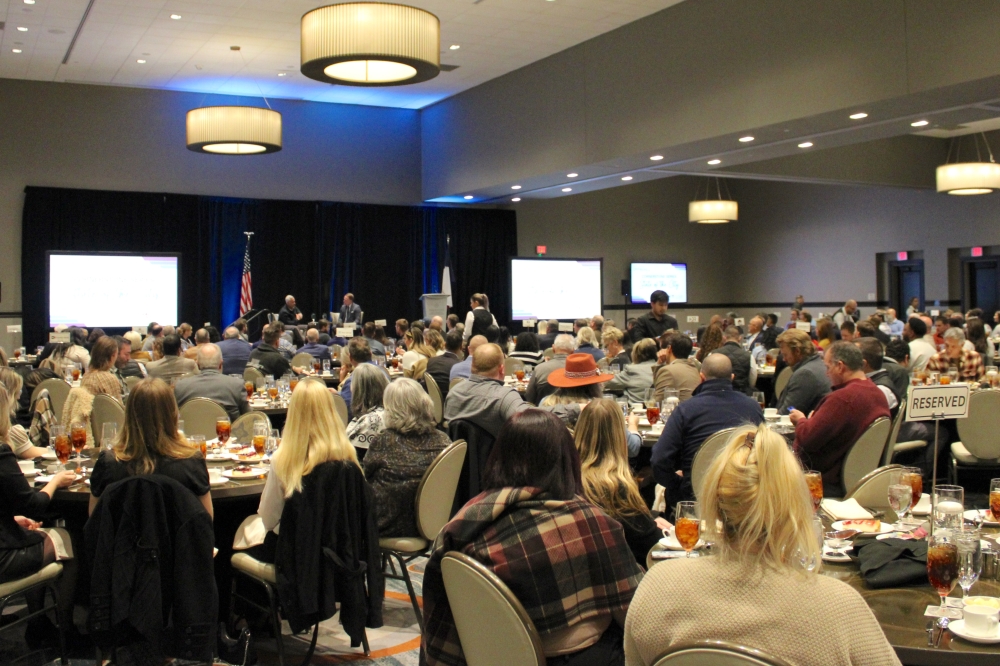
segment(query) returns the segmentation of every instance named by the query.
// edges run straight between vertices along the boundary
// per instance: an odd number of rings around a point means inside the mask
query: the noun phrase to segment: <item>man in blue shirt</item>
[[[464,360],[452,366],[449,376],[449,382],[459,378],[467,379],[471,376],[472,363],[472,359],[475,349],[488,342],[484,336],[476,335],[471,338],[469,342],[467,355]]]
[[[223,333],[223,339],[217,345],[222,354],[223,362],[223,374],[243,374],[249,360],[252,349],[250,344],[241,339],[239,330],[231,325]]]
[[[320,343],[319,340],[320,335],[318,330],[314,328],[309,328],[306,333],[306,344],[299,349],[297,353],[306,353],[320,360],[328,360],[331,358],[330,353],[330,348],[326,345]]]

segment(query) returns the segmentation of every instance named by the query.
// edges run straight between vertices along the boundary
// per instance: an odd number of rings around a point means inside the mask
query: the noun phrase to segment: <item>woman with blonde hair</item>
[[[802,558],[819,558],[820,547],[814,530],[812,505],[802,468],[781,436],[764,426],[739,428],[713,461],[700,488],[700,515],[708,530],[705,539],[716,543],[714,556],[679,560],[650,569],[632,600],[625,627],[625,652],[627,665],[649,665],[672,645],[702,640],[720,640],[761,650],[774,657],[795,664],[822,663],[827,666],[872,665],[896,665],[900,663],[866,601],[847,583],[803,569]]]
[[[267,532],[262,544],[258,544],[247,551],[257,560],[274,563],[281,517],[287,499],[302,491],[304,479],[317,467],[327,462],[338,461],[360,467],[355,450],[348,438],[343,424],[337,416],[331,392],[318,382],[306,381],[298,384],[290,399],[281,445],[272,457],[271,470],[262,492],[258,513]]]
[[[605,353],[597,347],[598,339],[593,329],[592,330],[588,325],[580,328],[577,334],[577,346],[576,353],[586,353],[592,355],[595,361],[599,361],[605,357]]]
[[[47,449],[34,446],[28,433],[22,425],[16,422],[16,413],[23,391],[24,381],[21,375],[13,369],[6,367],[0,367],[0,388],[4,388],[11,399],[6,420],[0,412],[0,420],[5,420],[9,428],[6,440],[18,459],[28,460],[40,457],[47,453]]]
[[[193,492],[199,499],[210,516],[214,516],[207,465],[199,449],[194,448],[177,429],[178,411],[172,388],[160,378],[149,378],[138,383],[131,392],[125,408],[125,422],[112,449],[101,453],[94,466],[91,478],[90,512],[92,513],[101,495],[110,484],[134,475],[162,475],[173,479]]]
[[[596,399],[582,410],[575,429],[575,444],[579,454],[584,495],[590,502],[599,507],[623,526],[626,540],[638,563],[644,566],[648,552],[662,538],[662,530],[671,527],[665,519],[653,517],[641,496],[628,462],[629,454],[626,442],[625,423],[620,406],[611,399]]]

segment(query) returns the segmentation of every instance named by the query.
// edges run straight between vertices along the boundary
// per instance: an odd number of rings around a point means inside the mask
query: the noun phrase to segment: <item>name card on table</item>
[[[935,317],[940,316],[940,310],[936,310],[936,309],[930,311],[930,315],[931,317]]]
[[[70,340],[70,334],[67,332],[50,332],[48,338],[49,342],[60,343],[68,343]]]
[[[811,329],[811,323],[803,321],[796,321],[796,329],[804,331],[808,333]]]
[[[353,337],[354,333],[353,327],[337,327],[335,333],[336,337],[343,338],[348,338]]]
[[[734,325],[737,326],[744,326],[745,324],[745,319],[743,318],[735,318],[734,321]]]
[[[385,327],[387,324],[387,320],[383,319],[379,319],[374,321],[375,326],[380,326]]]
[[[522,321],[523,328],[537,328],[537,319],[527,319]]]
[[[147,335],[148,330],[148,326],[133,326],[131,330],[144,336]]]
[[[7,333],[22,333],[22,325],[8,325],[6,328]]]
[[[568,332],[572,333],[573,329],[573,322],[560,322],[558,326],[558,331],[563,332]]]
[[[912,421],[929,420],[947,418],[964,418],[968,417],[970,388],[966,382],[946,385],[920,386],[911,386],[908,398],[906,421]]]
[[[699,321],[699,316],[697,315],[688,315],[687,318],[687,322],[690,323],[698,323]]]

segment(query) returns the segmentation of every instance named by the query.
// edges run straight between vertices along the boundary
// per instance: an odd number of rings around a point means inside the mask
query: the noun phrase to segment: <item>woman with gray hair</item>
[[[371,443],[384,429],[383,393],[390,382],[384,370],[373,364],[363,362],[352,372],[352,382],[351,421],[347,424],[346,432],[350,442],[356,447],[359,460],[363,460]]]
[[[426,469],[440,452],[451,443],[447,435],[435,428],[436,422],[430,398],[418,382],[412,379],[402,378],[391,383],[383,394],[385,431],[373,439],[362,463],[365,475],[375,494],[379,535],[383,537],[418,536],[414,506],[416,490]]]

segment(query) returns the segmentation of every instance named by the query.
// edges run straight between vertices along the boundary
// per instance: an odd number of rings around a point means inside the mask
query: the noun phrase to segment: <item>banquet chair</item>
[[[264,375],[259,369],[249,366],[244,370],[243,375],[244,381],[250,381],[254,382],[255,387],[260,388],[264,382]]]
[[[4,632],[21,625],[34,617],[46,614],[50,611],[55,611],[58,604],[58,598],[56,586],[63,572],[63,566],[56,561],[47,565],[40,570],[23,578],[13,580],[0,584],[0,615],[11,602],[20,601],[26,593],[39,589],[43,590],[43,603],[40,609],[29,613],[12,622],[3,624],[0,628],[0,632]],[[59,625],[58,613],[56,613],[56,626],[58,630],[60,662],[66,665],[64,628]],[[44,594],[46,590],[52,593],[52,605],[44,605]]]
[[[458,439],[438,454],[425,471],[414,497],[414,506],[419,536],[407,537],[385,537],[378,541],[383,554],[383,572],[387,562],[390,566],[392,573],[384,573],[384,577],[405,582],[419,627],[423,632],[423,617],[407,567],[407,562],[425,554],[453,513],[453,500],[467,452],[466,442]],[[393,557],[398,563],[401,573],[397,575],[392,561]]]
[[[423,382],[425,386],[426,391],[430,397],[433,405],[433,411],[436,424],[439,425],[443,422],[443,398],[439,387],[436,381],[431,375],[425,374],[423,378]]]
[[[997,435],[1000,430],[1000,391],[989,390],[972,393],[969,398],[968,418],[956,419],[957,430],[959,440],[951,444],[951,456],[952,464],[948,474],[953,483],[957,481],[959,469],[984,469],[1000,467],[1000,439]]]
[[[787,386],[793,372],[790,366],[782,369],[775,380],[775,399],[780,398]]]
[[[728,428],[717,432],[706,438],[695,455],[692,463],[691,476],[692,487],[696,498],[700,489],[700,485],[712,462],[718,453],[725,445],[736,428]]]
[[[271,422],[267,415],[262,412],[251,411],[243,414],[232,423],[231,428],[231,438],[236,441],[245,442],[251,442],[254,434],[254,428],[257,423],[262,423],[266,425],[268,433],[270,433],[271,427]]]
[[[553,348],[549,347],[543,351],[543,357],[545,361],[550,360],[555,356]]]
[[[482,491],[481,484],[481,479],[486,468],[486,464],[495,442],[494,436],[473,422],[462,419],[457,419],[449,422],[448,429],[449,437],[454,441],[464,440],[467,444],[467,453],[455,493],[452,514],[457,513],[471,498],[476,496]]]
[[[905,422],[905,415],[908,401],[904,400],[900,405],[895,420],[894,418],[893,425],[885,452],[883,456],[882,465],[889,465],[896,454],[902,452],[916,449],[926,447],[928,443],[922,440],[915,440],[902,442],[898,442],[898,436],[902,423]]]
[[[126,387],[129,392],[133,391],[136,385],[141,382],[144,378],[131,376],[125,378]]]
[[[57,378],[49,378],[40,382],[34,390],[31,399],[33,404],[38,393],[43,389],[48,390],[53,411],[57,419],[61,419],[65,403],[69,395],[70,387],[63,379]]]
[[[112,422],[116,423],[120,431],[124,426],[125,418],[125,413],[124,408],[121,403],[108,395],[98,394],[94,399],[91,415],[91,425],[95,439],[95,443],[99,444],[99,440],[102,436],[104,424]]]
[[[290,363],[292,367],[312,368],[315,360],[315,357],[308,353],[301,352],[294,355]]]
[[[322,378],[315,376],[305,376],[299,381],[305,382],[310,381],[322,384],[325,388],[326,384]]]
[[[719,641],[698,641],[678,644],[671,647],[653,662],[653,666],[788,666],[788,662],[766,654],[757,649]]]
[[[892,472],[903,469],[903,465],[889,464],[878,468],[866,475],[849,490],[844,499],[854,499],[864,508],[885,509],[889,507],[888,492]]]
[[[219,418],[228,418],[228,414],[222,406],[208,398],[197,397],[189,400],[182,405],[179,410],[179,418],[184,421],[184,431],[187,436],[196,435],[203,435],[208,441],[217,438],[216,423]]]
[[[505,375],[510,376],[515,374],[517,370],[524,371],[525,367],[523,361],[519,359],[511,357],[507,357],[504,361],[504,367]]]
[[[332,359],[336,359],[339,357],[342,350],[342,346],[338,344],[334,344],[329,346]]]
[[[335,409],[343,425],[346,427],[350,420],[347,407],[346,402],[340,394],[336,393],[332,393],[333,400]]]
[[[538,632],[523,606],[506,584],[482,564],[464,553],[453,551],[445,554],[441,563],[443,582],[466,662],[471,666],[506,666],[510,664],[521,666],[544,666],[546,662]]]
[[[845,493],[847,488],[853,488],[863,478],[878,467],[883,457],[884,450],[887,444],[891,428],[891,420],[885,417],[880,417],[871,424],[867,428],[851,447],[844,459],[842,467],[841,483]]]

